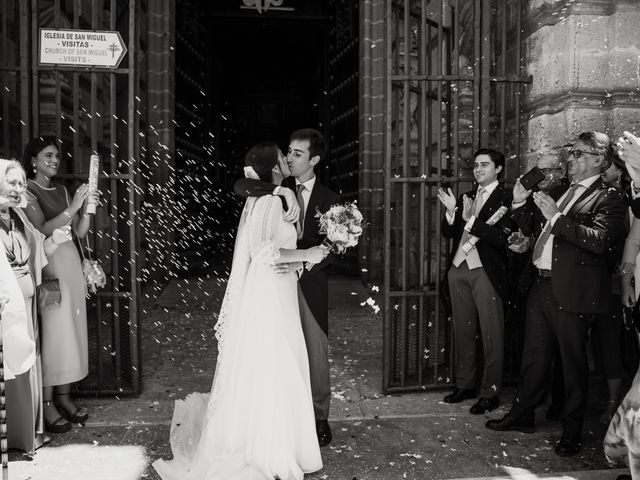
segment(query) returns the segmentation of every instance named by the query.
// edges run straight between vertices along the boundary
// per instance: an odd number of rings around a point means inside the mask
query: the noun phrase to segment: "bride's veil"
[[[217,390],[216,385],[220,383],[219,374],[221,370],[220,366],[224,359],[225,331],[227,324],[231,323],[239,306],[242,293],[251,260],[249,246],[248,232],[246,227],[248,218],[256,202],[256,198],[250,196],[245,203],[239,222],[230,274],[215,328],[215,336],[218,342],[218,353],[209,406],[210,414],[213,410]]]

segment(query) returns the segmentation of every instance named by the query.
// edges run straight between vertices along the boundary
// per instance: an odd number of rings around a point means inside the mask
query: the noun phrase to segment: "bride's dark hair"
[[[246,167],[251,165],[262,181],[268,182],[272,182],[272,170],[278,162],[278,145],[274,142],[264,142],[256,145],[249,150],[245,156],[244,162]]]

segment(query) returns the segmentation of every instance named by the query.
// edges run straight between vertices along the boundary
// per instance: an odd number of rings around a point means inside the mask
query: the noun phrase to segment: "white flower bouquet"
[[[315,217],[319,219],[320,233],[327,235],[321,244],[340,254],[345,252],[347,248],[358,245],[358,240],[363,231],[363,216],[357,207],[356,202],[349,202],[342,205],[334,205],[326,213],[317,212]],[[309,271],[312,268],[313,264],[307,262],[306,266]]]

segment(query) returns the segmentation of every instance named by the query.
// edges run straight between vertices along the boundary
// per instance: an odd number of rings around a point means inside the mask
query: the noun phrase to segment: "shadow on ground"
[[[471,402],[455,405],[443,404],[441,391],[391,396],[381,395],[382,315],[364,302],[371,296],[358,279],[336,276],[330,282],[330,349],[333,392],[331,422],[334,433],[334,442],[323,450],[324,469],[305,478],[312,480],[440,479],[501,477],[510,472],[513,478],[615,479],[621,471],[607,469],[601,448],[605,427],[596,422],[598,411],[591,412],[585,431],[585,446],[580,455],[568,459],[555,456],[553,448],[561,433],[559,424],[542,422],[535,434],[493,432],[484,428],[485,416],[475,417],[468,414]],[[174,400],[194,391],[209,391],[217,354],[213,327],[224,290],[224,275],[211,274],[175,280],[157,298],[144,300],[142,315],[144,391],[139,397],[83,399],[93,414],[85,428],[77,427],[67,434],[56,436],[30,460],[14,452],[10,457],[11,480],[100,480],[159,479],[149,463],[158,458],[170,458],[169,427]],[[505,391],[501,397],[508,405],[513,392]],[[507,412],[504,405],[492,418]]]

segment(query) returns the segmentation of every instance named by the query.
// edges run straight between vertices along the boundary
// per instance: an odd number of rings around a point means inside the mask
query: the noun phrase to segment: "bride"
[[[247,198],[238,228],[231,272],[215,329],[219,350],[211,395],[192,393],[184,400],[176,400],[170,436],[174,459],[170,461],[157,460],[153,465],[163,480],[301,480],[304,474],[322,469],[322,464],[316,432],[310,385],[308,362],[299,313],[297,294],[297,273],[277,274],[273,267],[277,263],[319,263],[329,252],[323,247],[296,250],[296,227],[283,219],[282,203],[277,195]],[[284,157],[275,143],[262,143],[253,147],[245,157],[245,176],[280,185],[288,170]]]

